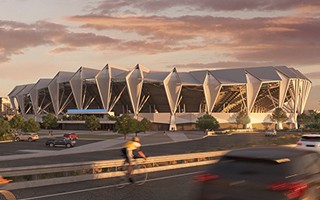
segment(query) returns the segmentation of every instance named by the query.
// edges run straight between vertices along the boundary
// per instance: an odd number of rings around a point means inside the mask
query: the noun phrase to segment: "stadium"
[[[195,124],[197,119],[207,113],[215,117],[222,127],[236,126],[236,116],[241,112],[246,112],[251,120],[247,127],[261,129],[272,124],[270,116],[274,109],[280,107],[287,113],[289,118],[286,123],[291,128],[297,128],[297,115],[303,112],[311,87],[311,81],[296,69],[283,66],[276,66],[193,71],[185,72],[180,72],[175,68],[168,72],[158,71],[153,71],[139,64],[131,70],[107,64],[103,69],[99,70],[85,67],[81,67],[75,72],[60,71],[51,79],[40,79],[35,83],[16,86],[8,95],[15,111],[26,118],[34,118],[41,123],[41,117],[49,113],[54,113],[60,120],[64,116],[93,114],[99,117],[102,129],[110,129],[112,123],[106,116],[111,115],[119,116],[126,113],[138,119],[147,118],[152,122],[154,130],[190,130],[195,129]],[[70,128],[75,128],[77,122],[62,121],[58,121]]]

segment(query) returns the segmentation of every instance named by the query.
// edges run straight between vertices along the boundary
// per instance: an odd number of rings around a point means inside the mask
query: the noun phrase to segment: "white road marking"
[[[20,199],[18,200],[28,200],[41,199],[51,197],[53,197],[65,195],[79,193],[90,191],[99,190],[109,188],[117,187],[121,184],[117,184],[113,185],[110,185],[98,187],[84,189],[71,191],[67,192],[63,192],[59,193],[45,195]],[[145,182],[150,182],[155,181],[167,179],[180,177],[192,175],[200,173],[204,171],[196,171],[198,172],[193,172],[181,174],[169,176],[162,177],[150,179],[149,179]]]

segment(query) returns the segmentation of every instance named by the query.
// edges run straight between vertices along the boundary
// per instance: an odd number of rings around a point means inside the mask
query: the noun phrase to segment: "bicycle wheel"
[[[135,182],[135,184],[140,185],[144,184],[146,182],[148,175],[147,171],[146,170],[146,166],[144,165],[136,165],[135,167],[134,165],[133,178]]]
[[[117,188],[122,188],[129,184],[128,182],[127,173],[127,166],[123,166],[117,171],[121,172],[121,174],[117,179]]]
[[[2,199],[1,196],[2,196],[7,200],[16,200],[16,197],[13,195],[14,194],[9,191],[5,190],[0,190],[0,199]]]

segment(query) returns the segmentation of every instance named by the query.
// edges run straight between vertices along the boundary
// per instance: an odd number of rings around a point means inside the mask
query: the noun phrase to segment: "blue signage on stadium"
[[[106,114],[107,112],[107,110],[105,109],[68,109],[67,112],[67,114]]]

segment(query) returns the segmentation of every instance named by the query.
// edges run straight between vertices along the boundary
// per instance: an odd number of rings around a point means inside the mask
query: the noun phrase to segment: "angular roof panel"
[[[163,82],[165,78],[169,75],[170,72],[148,72],[150,73],[145,73],[144,76],[144,81],[147,82]]]
[[[202,70],[200,71],[193,71],[189,72],[193,77],[201,83],[204,83],[204,81],[206,77],[208,70]]]
[[[80,67],[78,71],[74,74],[81,73],[82,73],[81,76],[82,80],[95,78],[95,77],[99,72],[100,70],[89,68],[84,67]]]
[[[34,86],[36,84],[27,84],[26,87],[25,87],[16,95],[22,95],[29,94],[29,93]]]
[[[129,72],[129,71],[130,70],[119,67],[111,65],[106,65],[110,67],[111,71],[111,75],[112,79],[114,77],[121,76],[125,77]]]
[[[246,71],[257,78],[262,81],[281,81],[281,79],[274,68],[271,66],[267,66],[269,67],[260,67],[246,68]]]
[[[20,91],[24,89],[27,85],[17,85],[19,86],[15,86],[15,88],[7,95],[10,97],[15,97]]]
[[[62,83],[69,82],[71,78],[74,74],[74,72],[71,72],[59,71],[56,75],[52,80],[56,79],[57,84],[58,83]]]
[[[276,66],[275,68],[282,73],[289,78],[298,78],[298,76],[291,70],[287,67],[285,66]]]
[[[178,75],[183,85],[202,85],[202,83],[201,83],[196,79],[188,72],[178,72]]]
[[[310,81],[308,78],[299,71],[293,68],[290,68],[290,70],[294,72],[299,78],[309,80]]]
[[[33,86],[35,87],[31,89],[36,89],[38,90],[48,87],[48,86],[52,79],[39,79],[38,82]]]
[[[217,80],[223,84],[246,84],[247,80],[245,75],[246,73],[245,69],[241,68],[237,69],[231,69],[215,70],[211,70],[210,72]]]

